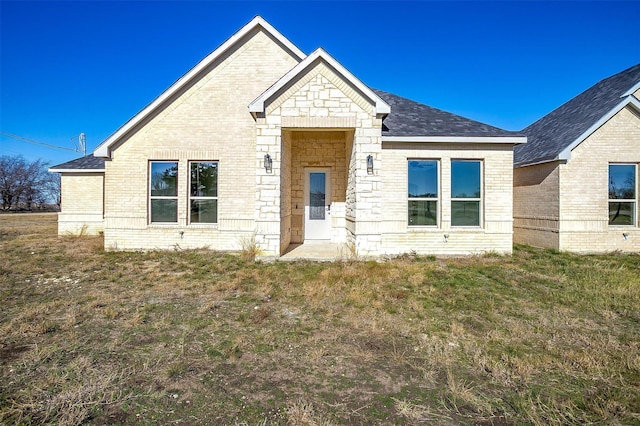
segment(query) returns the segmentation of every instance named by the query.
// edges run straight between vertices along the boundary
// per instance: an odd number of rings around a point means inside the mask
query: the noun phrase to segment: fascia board
[[[637,90],[640,90],[640,81],[639,81],[626,92],[621,95],[620,97],[623,98],[630,95],[634,94]]]
[[[619,103],[606,114],[600,118],[597,122],[590,127],[571,143],[560,152],[555,160],[569,160],[571,157],[571,151],[581,143],[588,137],[620,111],[627,106],[631,106],[635,109],[640,112],[640,102],[632,96],[628,96]]]
[[[62,169],[50,168],[49,167],[48,172],[57,173],[104,173],[106,169]]]
[[[377,114],[385,115],[390,113],[390,106],[337,61],[321,48],[318,48],[297,65],[288,72],[270,88],[249,104],[248,108],[251,113],[259,113],[264,112],[265,104],[269,99],[297,76],[301,74],[318,59],[324,60],[329,65],[333,68],[367,97],[374,102]]]
[[[382,142],[424,143],[469,143],[512,144],[524,144],[528,141],[525,136],[481,137],[466,137],[462,136],[458,137],[450,136],[412,136],[408,137],[404,136],[382,136]]]
[[[208,66],[230,49],[252,30],[257,27],[262,27],[265,31],[269,33],[301,60],[305,59],[305,54],[272,26],[259,16],[257,16],[238,31],[181,77],[158,97],[111,135],[94,150],[94,156],[109,158],[109,148],[117,141],[148,116],[152,112],[170,98]]]

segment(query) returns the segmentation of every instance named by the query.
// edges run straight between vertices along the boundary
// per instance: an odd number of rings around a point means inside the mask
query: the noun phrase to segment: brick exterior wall
[[[518,242],[576,252],[640,251],[640,222],[633,226],[609,226],[608,221],[608,167],[610,163],[631,163],[640,164],[640,117],[628,107],[619,112],[575,148],[567,162],[517,168],[514,173],[515,233],[514,240]]]
[[[560,170],[560,216],[561,216],[559,249],[577,252],[640,251],[640,223],[636,212],[636,226],[609,226],[608,221],[608,163],[631,163],[640,164],[640,115],[625,107],[572,151],[571,158]],[[623,233],[629,234],[625,240]],[[638,196],[636,189],[636,201]]]
[[[58,235],[96,235],[104,231],[103,210],[104,178],[104,173],[61,173],[61,211],[58,215]]]
[[[558,248],[559,242],[559,229],[560,211],[559,186],[560,164],[555,162],[541,164],[514,169],[514,185],[513,192],[514,214],[514,242],[518,244],[526,244],[538,247],[545,247]]]
[[[350,243],[360,256],[374,256],[414,251],[425,254],[467,254],[491,251],[509,254],[512,246],[512,224],[513,146],[508,144],[382,143],[382,120],[377,117],[375,106],[329,65],[321,59],[268,101],[264,114],[250,115],[247,106],[299,62],[261,30],[254,30],[160,109],[125,136],[105,163],[104,192],[104,224],[105,248],[114,250],[198,248],[205,247],[217,250],[239,250],[243,239],[254,237],[263,257],[279,257],[290,243],[304,241],[304,178],[306,167],[330,167],[332,182],[332,241]],[[409,228],[407,224],[407,161],[410,157],[440,160],[440,222],[436,228]],[[458,228],[450,226],[450,163],[452,159],[478,159],[483,163],[482,222],[478,228]],[[189,161],[218,161],[218,224],[189,224]],[[176,224],[151,224],[149,214],[149,161],[178,161],[178,218]],[[272,157],[273,169],[266,171],[263,164],[266,153]],[[367,158],[373,156],[374,168],[371,174],[367,169]],[[86,196],[75,194],[74,198],[86,204]],[[65,190],[73,191],[74,183]]]
[[[382,252],[386,254],[395,254],[413,251],[420,254],[456,255],[489,252],[512,253],[512,192],[513,145],[488,144],[383,143],[383,166],[380,172],[382,179],[383,209],[381,226],[382,236]],[[439,164],[439,215],[438,226],[430,227],[409,227],[408,222],[408,159],[438,160]],[[483,173],[482,178],[481,227],[451,227],[451,160],[481,160]]]
[[[297,61],[261,30],[254,30],[210,68],[195,83],[178,94],[163,110],[148,120],[125,141],[113,150],[112,160],[106,162],[105,197],[105,248],[110,249],[154,249],[207,247],[219,250],[238,250],[243,238],[250,238],[256,230],[255,200],[257,173],[263,171],[261,157],[258,163],[255,156],[255,123],[246,106],[283,74],[296,65]],[[219,160],[218,195],[218,225],[188,225],[188,160]],[[148,208],[148,164],[150,160],[168,160],[179,161],[178,184],[178,223],[174,225],[157,225],[149,223]],[[278,205],[271,205],[272,210],[278,211]]]

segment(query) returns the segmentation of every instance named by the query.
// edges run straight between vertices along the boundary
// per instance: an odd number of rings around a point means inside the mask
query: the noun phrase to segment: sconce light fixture
[[[264,157],[264,167],[266,172],[269,173],[272,171],[272,160],[271,156],[267,153]]]
[[[373,157],[372,155],[368,155],[367,158],[367,173],[369,174],[373,174]]]
[[[626,233],[621,234],[623,235],[623,240],[626,240],[624,241],[628,240],[629,235],[630,234]]]
[[[443,237],[444,243],[448,243],[449,235],[450,234],[444,234]]]

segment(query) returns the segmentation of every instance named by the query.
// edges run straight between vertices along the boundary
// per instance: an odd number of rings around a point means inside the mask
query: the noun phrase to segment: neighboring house
[[[527,144],[515,147],[514,194],[514,242],[575,252],[640,251],[639,185],[640,139],[640,63],[628,69],[601,81],[523,130],[528,139]]]
[[[526,137],[423,105],[388,93],[370,89],[321,48],[307,56],[260,17],[256,17],[97,147],[93,155],[51,168],[63,176],[63,196],[59,233],[82,229],[85,224],[91,231],[103,230],[106,249],[155,249],[207,247],[218,250],[239,250],[242,239],[254,239],[264,257],[279,257],[293,244],[326,241],[344,245],[364,256],[405,253],[466,254],[493,251],[508,254],[512,249],[512,207],[513,146],[526,142]]]

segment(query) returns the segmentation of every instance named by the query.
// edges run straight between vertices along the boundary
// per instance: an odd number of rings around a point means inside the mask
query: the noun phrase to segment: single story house
[[[59,216],[59,233],[103,232],[105,248],[115,250],[190,248],[206,247],[217,250],[238,250],[243,240],[254,239],[263,257],[278,258],[293,246],[321,241],[342,245],[363,256],[392,255],[414,251],[423,254],[467,254],[491,251],[510,254],[513,240],[513,148],[526,142],[526,137],[452,114],[367,86],[321,48],[306,55],[262,18],[256,17],[200,62],[97,147],[93,154],[49,169],[62,174],[62,210]]]
[[[527,144],[516,146],[514,156],[514,242],[575,252],[640,251],[639,185],[640,145],[640,63],[601,81],[521,131],[527,136]]]

